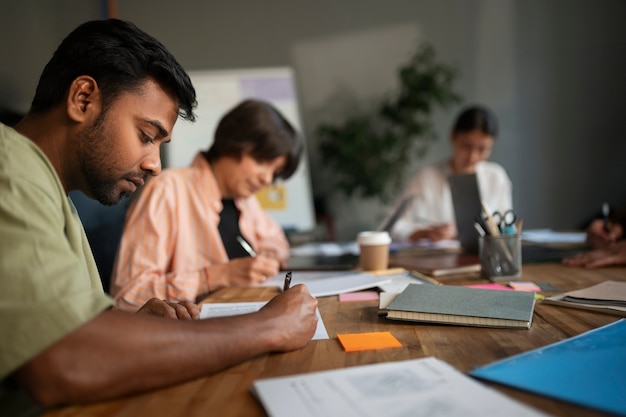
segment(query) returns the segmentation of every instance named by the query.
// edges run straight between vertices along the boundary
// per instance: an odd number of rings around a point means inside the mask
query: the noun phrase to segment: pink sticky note
[[[541,288],[534,283],[532,282],[528,282],[520,281],[518,282],[510,282],[509,284],[514,290],[521,291],[536,292],[540,292]]]
[[[512,288],[505,286],[501,284],[493,283],[490,283],[486,284],[479,284],[467,285],[467,287],[472,288],[486,289],[497,290],[512,290]]]
[[[354,292],[339,294],[339,301],[342,302],[369,301],[374,300],[378,300],[380,295],[375,291],[357,291],[359,292]]]

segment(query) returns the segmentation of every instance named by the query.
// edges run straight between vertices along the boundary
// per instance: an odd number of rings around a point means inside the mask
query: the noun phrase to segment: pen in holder
[[[516,234],[500,235],[495,236],[491,235],[479,236],[479,257],[481,265],[481,276],[492,281],[514,280],[521,277],[521,237],[519,233]]]

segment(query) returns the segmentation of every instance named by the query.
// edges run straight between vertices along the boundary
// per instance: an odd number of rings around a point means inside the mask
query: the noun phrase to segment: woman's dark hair
[[[196,94],[188,75],[168,50],[157,40],[129,22],[114,19],[85,22],[79,26],[63,40],[42,72],[31,106],[31,112],[40,113],[49,110],[64,100],[73,80],[82,75],[94,77],[102,93],[103,113],[120,93],[138,88],[146,79],[151,78],[170,94],[174,95],[178,102],[179,114],[183,119],[195,121],[193,110],[196,105]]]
[[[487,108],[483,106],[475,105],[466,108],[459,114],[453,127],[452,134],[480,129],[484,133],[491,136],[495,139],[497,137],[498,129],[498,124],[495,115]]]
[[[276,173],[275,178],[287,179],[296,171],[303,151],[303,143],[296,131],[288,121],[271,104],[257,100],[249,99],[242,102],[225,114],[219,122],[215,132],[213,144],[205,154],[208,161],[212,162],[223,157],[230,157],[238,159],[247,154],[258,162],[266,162],[282,156],[286,156],[286,162],[284,167],[280,172]]]

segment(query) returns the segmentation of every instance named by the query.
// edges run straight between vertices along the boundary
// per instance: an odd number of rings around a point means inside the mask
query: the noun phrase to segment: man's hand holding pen
[[[317,307],[318,303],[316,298],[312,297],[305,285],[299,284],[292,287],[287,287],[291,280],[291,276],[289,272],[285,278],[284,289],[286,290],[273,298],[258,312],[267,316],[264,321],[279,320],[279,325],[271,327],[279,330],[273,341],[276,343],[274,350],[281,351],[286,351],[301,348],[311,339],[315,332],[317,325]]]
[[[286,273],[286,274],[284,282],[283,291],[287,291],[290,287],[292,278],[292,272],[290,271]]]

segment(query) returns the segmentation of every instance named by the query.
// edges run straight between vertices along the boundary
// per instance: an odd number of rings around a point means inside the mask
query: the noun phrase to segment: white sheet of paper
[[[407,273],[397,274],[391,275],[384,277],[389,279],[389,282],[383,283],[378,286],[382,291],[386,292],[399,293],[403,291],[408,285],[412,283],[419,284],[424,284],[424,281]],[[432,285],[431,283],[426,285]]]
[[[261,379],[254,382],[251,390],[260,400],[269,416],[274,417],[382,417],[476,417],[500,415],[510,417],[533,417],[546,415],[525,405],[515,401],[461,373],[443,361],[430,357],[421,359],[374,364],[277,378]]]
[[[232,316],[256,312],[266,304],[266,302],[235,302],[231,303],[206,303],[201,305],[200,319],[219,317]],[[319,309],[316,312],[318,319],[317,328],[312,340],[329,339],[329,336],[325,328]]]
[[[374,288],[392,281],[386,276],[379,277],[368,273],[339,271],[335,272],[294,271],[292,275],[291,287],[298,284],[305,284],[312,295],[316,297],[330,296],[350,292]],[[266,280],[261,286],[273,286],[282,288],[284,283],[285,272],[282,272]]]
[[[550,229],[536,229],[534,230],[526,230],[522,232],[521,240],[537,243],[584,243],[586,240],[586,232],[557,232]]]

